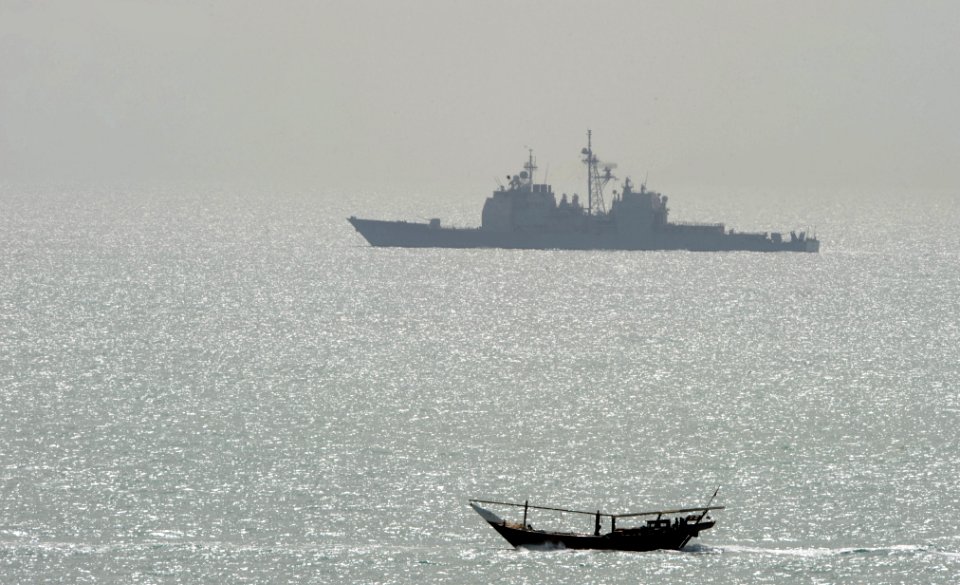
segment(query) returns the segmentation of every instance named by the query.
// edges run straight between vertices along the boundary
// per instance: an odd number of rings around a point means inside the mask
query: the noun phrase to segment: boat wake
[[[572,550],[563,545],[563,543],[557,542],[546,542],[548,543],[536,544],[529,544],[521,545],[517,550],[525,551],[540,552],[561,551]]]
[[[830,548],[819,547],[807,548],[776,548],[756,547],[737,545],[717,545],[713,546],[699,545],[703,550],[698,552],[713,552],[752,555],[764,555],[812,558],[852,556],[889,556],[927,554],[935,554],[953,557],[960,557],[960,553],[947,551],[924,545],[895,545],[879,547],[852,547]]]

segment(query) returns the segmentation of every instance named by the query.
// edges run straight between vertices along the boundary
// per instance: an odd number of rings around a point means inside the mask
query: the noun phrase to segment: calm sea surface
[[[956,583],[960,577],[960,200],[957,193],[883,194],[670,194],[679,219],[722,220],[737,230],[815,226],[823,242],[820,255],[372,249],[344,221],[349,214],[415,219],[437,215],[463,225],[478,224],[482,195],[452,200],[392,193],[346,194],[31,190],[0,188],[0,583],[135,583]],[[720,484],[718,523],[684,552],[515,552],[466,505],[470,497],[619,511],[702,504]],[[543,514],[531,517],[535,526],[593,524]]]

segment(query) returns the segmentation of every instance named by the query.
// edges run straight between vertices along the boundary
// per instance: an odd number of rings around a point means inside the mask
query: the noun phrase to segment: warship
[[[564,193],[559,202],[550,184],[534,182],[534,172],[538,169],[531,149],[521,172],[507,176],[508,184],[499,186],[486,201],[483,208],[481,226],[477,228],[446,227],[436,218],[423,222],[393,221],[362,219],[352,216],[348,220],[371,245],[381,247],[425,248],[499,248],[524,249],[599,250],[766,251],[819,252],[819,240],[803,232],[743,232],[726,229],[723,223],[670,222],[668,218],[667,196],[647,188],[644,181],[637,190],[627,176],[619,191],[613,190],[609,210],[605,203],[604,188],[616,178],[613,173],[614,164],[602,163],[592,148],[592,131],[587,132],[587,146],[580,151],[587,169],[586,206],[577,194],[568,199]]]

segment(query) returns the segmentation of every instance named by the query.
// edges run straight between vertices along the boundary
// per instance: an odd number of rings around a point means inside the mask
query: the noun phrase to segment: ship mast
[[[536,166],[534,158],[532,154],[533,151],[532,148],[528,148],[529,156],[528,162],[524,164],[524,169],[527,170],[529,184],[532,185],[534,184],[534,177],[533,173],[538,167]]]
[[[583,162],[587,165],[588,185],[588,214],[593,214],[595,206],[598,214],[605,214],[606,212],[603,196],[603,188],[609,181],[616,178],[612,173],[612,169],[617,165],[613,163],[603,163],[603,170],[601,175],[599,160],[592,150],[592,131],[588,129],[588,146],[580,152],[584,155]]]
[[[592,214],[593,208],[592,197],[593,193],[592,184],[593,170],[596,160],[592,151],[592,130],[588,129],[588,146],[585,153],[586,157],[585,161],[588,166],[588,214]]]

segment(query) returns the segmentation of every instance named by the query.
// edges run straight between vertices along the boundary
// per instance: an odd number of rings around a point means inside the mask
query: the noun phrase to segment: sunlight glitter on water
[[[160,199],[71,194],[71,204],[32,212],[30,199],[5,200],[28,211],[0,216],[5,256],[0,261],[0,574],[22,582],[56,578],[126,582],[262,581],[487,583],[508,574],[513,582],[631,582],[682,577],[693,582],[799,583],[869,578],[875,584],[921,576],[936,584],[959,572],[957,530],[942,515],[960,505],[954,471],[960,466],[960,380],[959,265],[954,206],[919,241],[900,249],[872,233],[903,234],[902,220],[876,212],[870,231],[835,217],[822,224],[845,237],[816,256],[666,253],[638,254],[370,249],[356,240],[345,220],[309,199],[240,198],[176,194]],[[720,483],[720,523],[686,553],[616,554],[513,551],[465,505],[468,497],[483,497],[606,510],[701,504]]]

